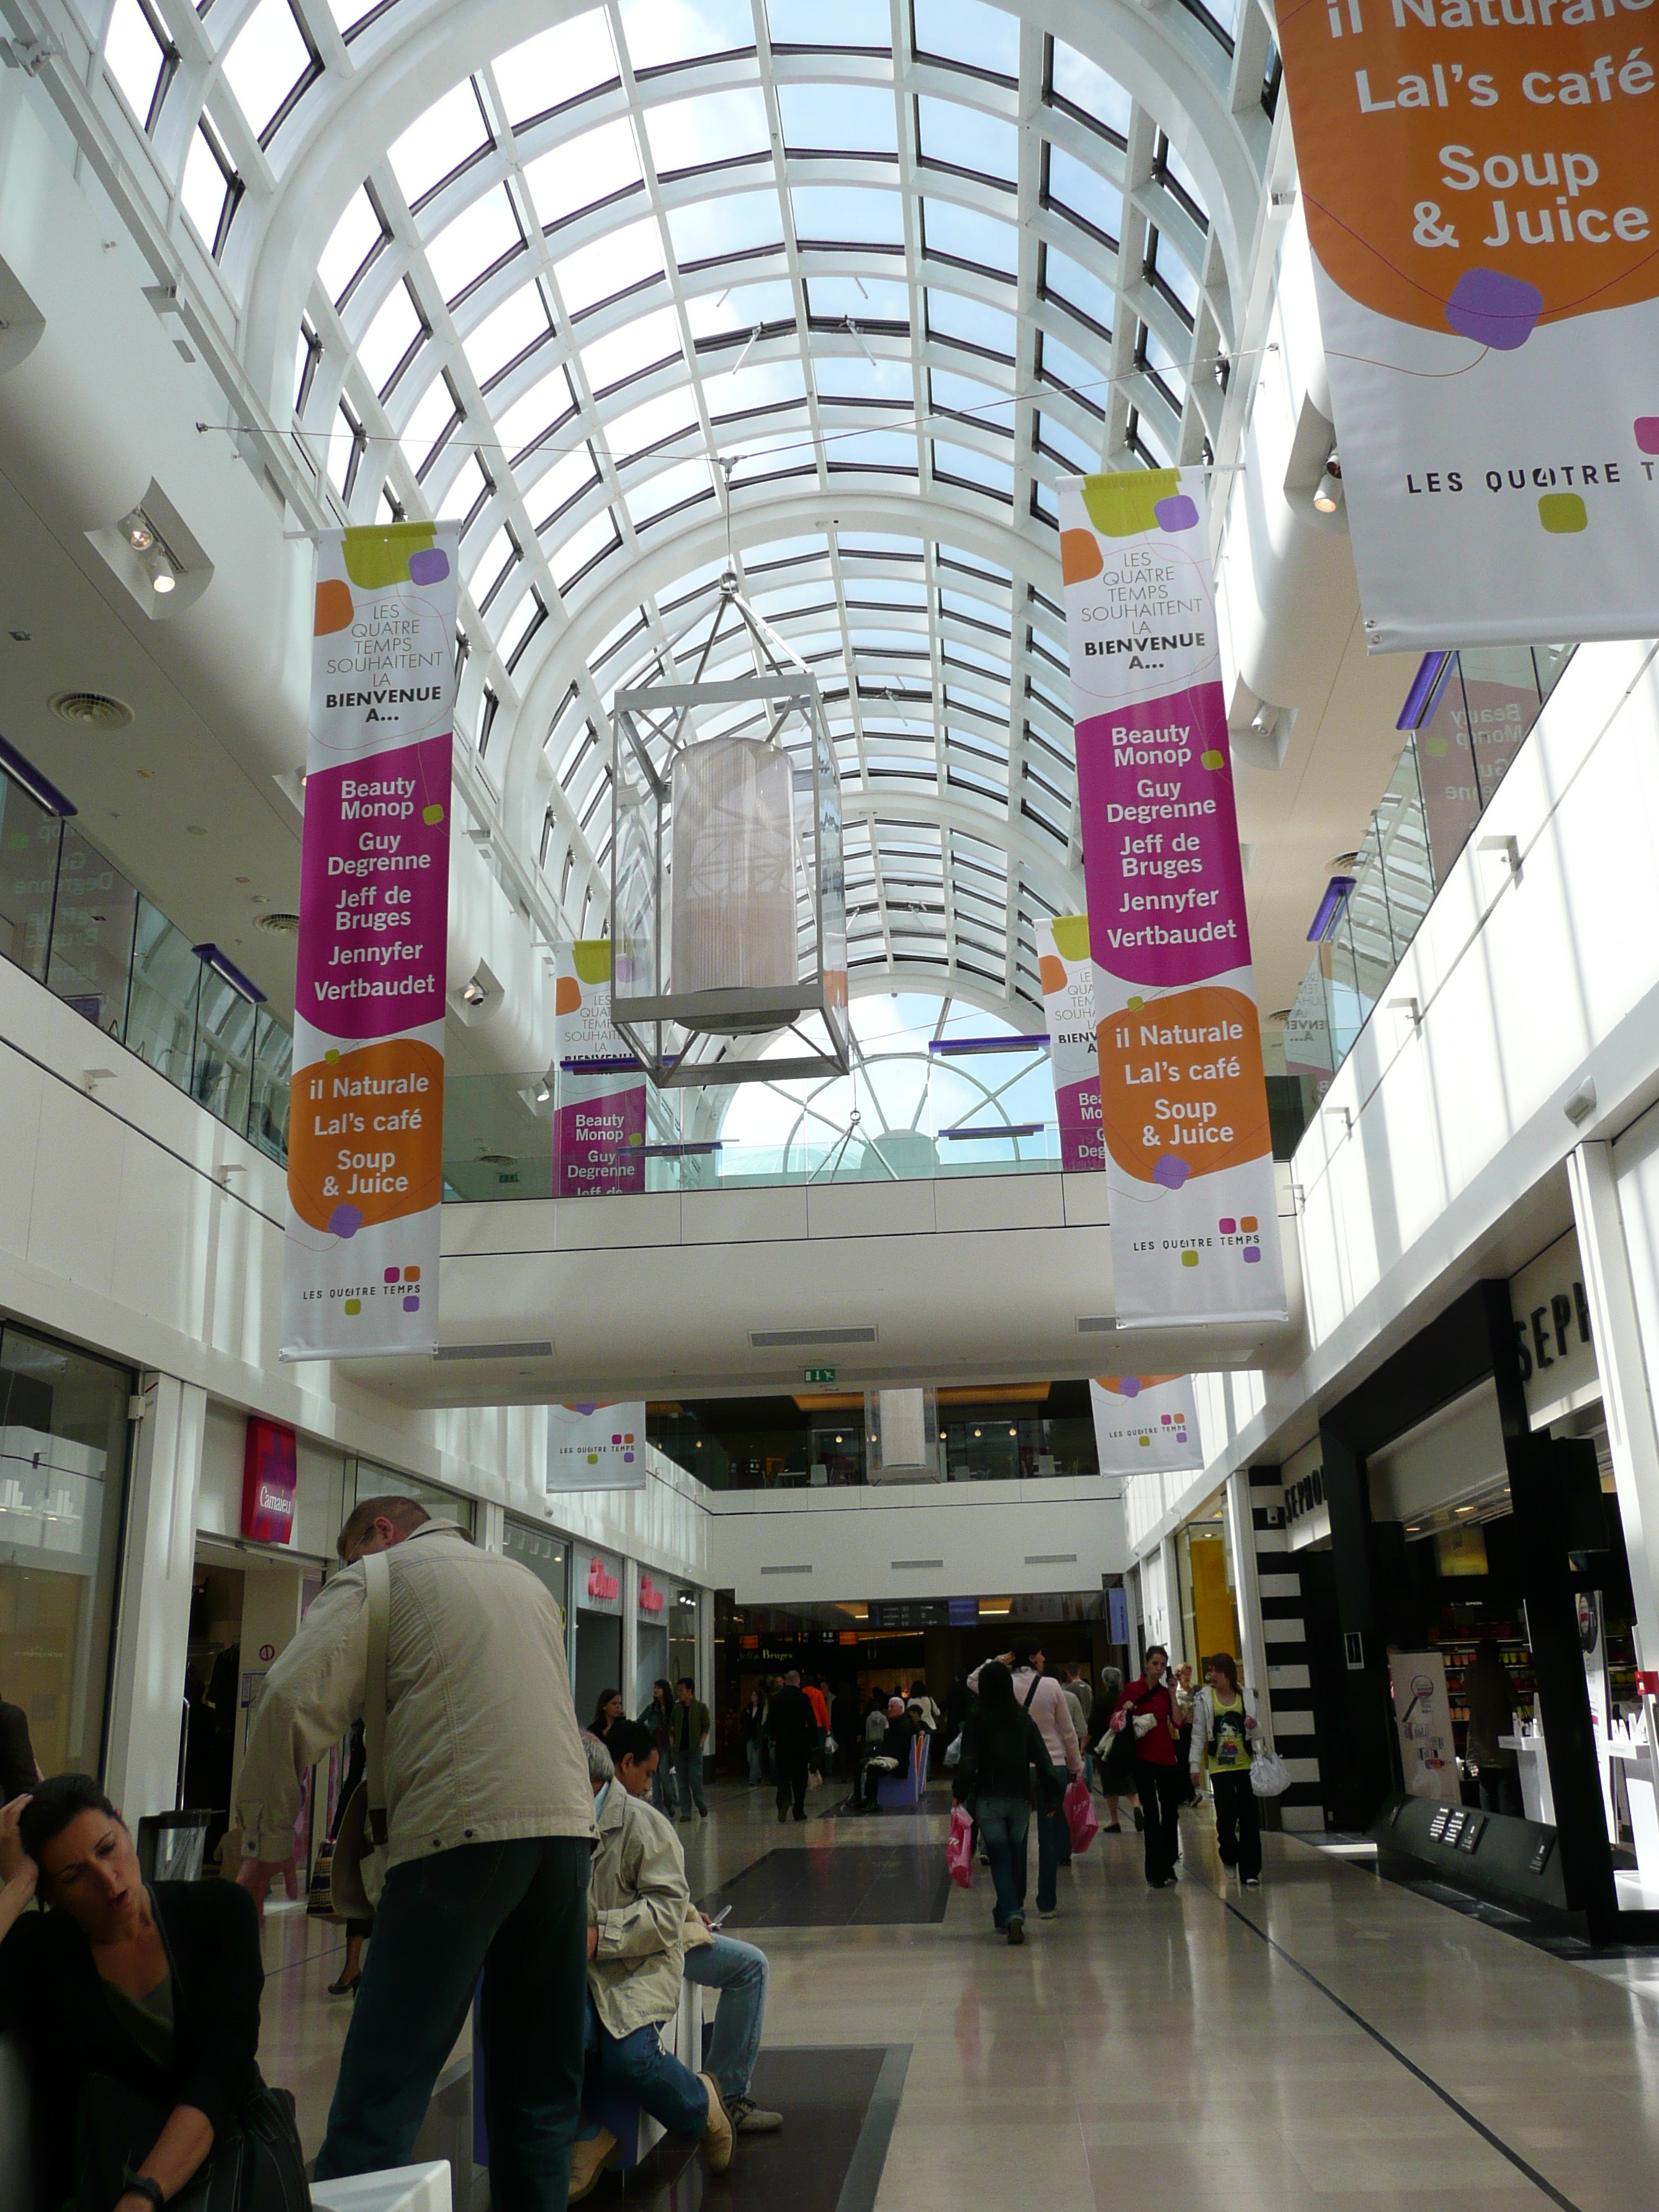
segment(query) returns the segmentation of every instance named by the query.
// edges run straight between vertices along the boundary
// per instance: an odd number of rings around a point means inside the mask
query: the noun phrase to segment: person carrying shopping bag
[[[1214,1799],[1218,1855],[1228,1871],[1237,1873],[1244,1887],[1259,1888],[1262,1856],[1256,1797],[1251,1781],[1252,1738],[1260,1730],[1253,1697],[1239,1686],[1237,1664],[1231,1656],[1221,1652],[1207,1662],[1208,1686],[1196,1693],[1191,1740],[1191,1780],[1196,1794],[1206,1764]]]
[[[955,1802],[972,1808],[990,1864],[994,1891],[993,1927],[1013,1947],[1023,1943],[1033,1771],[1047,1811],[1049,1797],[1058,1805],[1061,1786],[1037,1724],[1016,1696],[1014,1680],[1006,1663],[993,1661],[979,1670],[976,1699],[965,1717],[952,1787]]]
[[[1180,1854],[1178,1814],[1188,1787],[1188,1777],[1178,1770],[1176,1753],[1178,1723],[1176,1708],[1167,1676],[1168,1654],[1164,1646],[1153,1644],[1146,1652],[1143,1674],[1127,1687],[1109,1725],[1120,1736],[1133,1734],[1136,1788],[1145,1817],[1144,1838],[1146,1878],[1150,1887],[1164,1890],[1176,1886],[1175,1868]]]

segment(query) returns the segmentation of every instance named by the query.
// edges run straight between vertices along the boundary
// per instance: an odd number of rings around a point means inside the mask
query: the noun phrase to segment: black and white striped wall
[[[1291,1786],[1277,1802],[1281,1829],[1323,1831],[1325,1824],[1300,1574],[1289,1544],[1284,1484],[1290,1469],[1260,1467],[1239,1471],[1229,1482],[1230,1519],[1235,1536],[1236,1574],[1255,1585],[1238,1591],[1247,1676],[1266,1705],[1274,1745],[1291,1769]]]

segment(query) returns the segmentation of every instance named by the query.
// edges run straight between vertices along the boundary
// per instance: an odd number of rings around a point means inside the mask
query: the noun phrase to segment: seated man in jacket
[[[865,1760],[852,1809],[860,1814],[875,1810],[877,1786],[883,1775],[908,1772],[916,1725],[907,1714],[903,1699],[896,1695],[889,1699],[887,1721],[881,1748]]]
[[[708,2074],[694,2074],[661,2045],[661,2029],[678,2013],[690,1899],[681,1850],[672,1825],[647,1802],[659,1754],[650,1732],[634,1721],[613,1723],[605,1745],[585,1743],[599,1827],[589,1887],[587,2045],[606,2081],[629,2088],[644,2110],[672,2134],[701,2140],[711,2172],[722,2173],[732,2162],[735,2131],[718,2087]],[[569,2203],[591,2192],[617,2147],[614,2135],[584,2120],[573,2154]]]

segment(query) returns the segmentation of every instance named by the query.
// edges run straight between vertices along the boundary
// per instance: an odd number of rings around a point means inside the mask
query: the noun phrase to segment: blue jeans
[[[1072,1863],[1070,1831],[1060,1801],[1056,1799],[1051,1808],[1041,1802],[1036,1815],[1038,1838],[1037,1905],[1039,1911],[1054,1911],[1057,1905],[1057,1872],[1060,1866]],[[1070,1779],[1063,1769],[1054,1769],[1063,1783]]]
[[[654,1808],[669,1818],[673,1818],[675,1808],[675,1777],[668,1755],[659,1753],[658,1767],[652,1777],[650,1801]]]
[[[764,1749],[763,1740],[758,1735],[750,1740],[746,1747],[748,1777],[750,1786],[758,1786],[762,1781]]]
[[[586,1898],[591,1850],[587,1838],[542,1837],[459,1846],[395,1868],[386,1881],[315,2173],[319,2180],[407,2166],[435,2081],[465,2025],[480,1972],[479,2030],[483,2051],[492,2202],[504,2212],[564,2212],[584,2073],[581,2024],[586,1986]]]
[[[659,2026],[644,2026],[619,2039],[612,2036],[600,2021],[590,1992],[586,2005],[586,2051],[598,2055],[600,2071],[605,2082],[628,2088],[636,2098],[641,2106],[671,2134],[696,2139],[704,2134],[708,2120],[708,2096],[702,2082],[678,2058],[663,2049]],[[580,2139],[590,2140],[600,2131],[596,2122],[583,2126]]]
[[[756,1946],[719,1934],[712,1943],[687,1949],[684,1966],[684,1978],[696,1984],[720,1990],[706,2068],[727,2103],[747,2094],[762,2040],[769,1968],[765,1954]]]
[[[694,1805],[699,1812],[707,1813],[703,1788],[703,1753],[702,1748],[690,1749],[681,1747],[674,1750],[672,1757],[674,1777],[678,1794],[678,1818],[690,1819]]]
[[[995,1894],[994,1924],[1000,1931],[1014,1918],[1024,1919],[1027,1875],[1027,1850],[1030,1807],[1025,1799],[988,1796],[980,1798],[975,1809],[981,1837],[989,1858]]]

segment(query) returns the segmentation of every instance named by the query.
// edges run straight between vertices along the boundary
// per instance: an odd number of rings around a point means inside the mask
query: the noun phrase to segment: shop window
[[[125,1471],[131,1376],[122,1370],[9,1326],[0,1329],[0,1696],[23,1710],[39,1767],[48,1774],[68,1769],[96,1774],[100,1767]]]
[[[377,1464],[360,1459],[355,1462],[354,1507],[369,1498],[389,1494],[410,1498],[424,1506],[431,1518],[456,1522],[470,1537],[476,1534],[477,1501],[449,1492],[422,1479],[391,1470]]]

